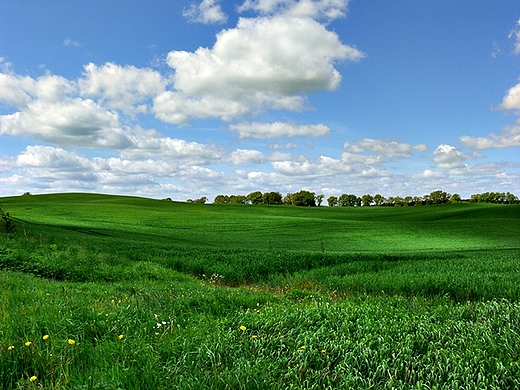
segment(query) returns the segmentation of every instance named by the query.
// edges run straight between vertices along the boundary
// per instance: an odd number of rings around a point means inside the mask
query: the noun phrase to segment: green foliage
[[[26,231],[0,235],[0,389],[33,388],[66,389],[202,389],[373,388],[392,389],[449,388],[520,388],[520,275],[518,271],[520,224],[520,206],[463,203],[401,208],[387,207],[317,208],[226,205],[200,205],[138,198],[77,194],[2,198],[2,203],[24,223]]]
[[[14,229],[14,222],[11,218],[9,212],[5,212],[1,207],[0,209],[0,217],[2,221],[5,232],[8,233],[12,232]]]

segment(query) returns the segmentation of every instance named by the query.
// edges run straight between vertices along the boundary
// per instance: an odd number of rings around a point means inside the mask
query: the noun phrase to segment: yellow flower
[[[43,340],[48,340],[49,338],[49,334],[48,336],[47,334],[43,336]]]
[[[68,339],[68,344],[71,345],[75,345],[75,340],[71,339]]]
[[[306,348],[306,346],[304,345],[300,347],[300,350],[305,350]]]
[[[322,353],[326,353],[326,349],[322,349],[321,352]]]
[[[259,336],[256,335],[252,335],[252,338],[255,339]]]
[[[32,342],[28,341],[26,343],[25,341],[25,346],[27,346],[28,347],[32,345]]]
[[[240,330],[245,331],[247,328],[246,327],[242,325],[241,327],[240,325]]]
[[[122,334],[118,336],[118,339],[121,340],[124,338],[124,335]]]
[[[32,382],[33,382],[37,380],[37,376],[32,376],[28,379]]]
[[[9,351],[12,351],[15,347],[12,345],[11,344],[8,348]]]

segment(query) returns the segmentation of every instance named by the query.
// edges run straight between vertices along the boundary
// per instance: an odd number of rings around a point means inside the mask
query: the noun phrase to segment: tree
[[[256,191],[251,193],[246,196],[246,202],[249,202],[254,205],[257,205],[262,203],[262,192],[258,191]]]
[[[461,202],[461,196],[458,194],[454,194],[450,197],[449,202],[450,203],[457,203]]]
[[[316,206],[315,199],[315,193],[306,190],[302,190],[294,194],[294,198],[293,199],[294,205],[299,206],[314,207]]]
[[[381,206],[385,203],[386,199],[381,195],[379,194],[375,194],[373,200],[375,205],[377,206]]]
[[[321,202],[322,203],[324,198],[324,194],[318,194],[320,195],[316,195],[315,199],[315,203],[316,202],[318,207],[321,206]]]
[[[374,197],[373,196],[369,194],[366,194],[362,196],[361,199],[363,206],[370,206],[372,205],[374,201]]]
[[[225,204],[229,203],[229,196],[225,195],[217,195],[214,199],[213,203],[216,204]]]
[[[282,195],[278,192],[267,192],[263,194],[262,198],[262,202],[263,204],[274,205],[279,205],[283,203],[282,199]]]
[[[330,207],[334,207],[338,205],[338,198],[335,196],[329,196],[329,198],[327,198],[328,206]]]
[[[437,190],[430,193],[430,199],[433,204],[443,204],[448,203],[449,200],[451,196],[450,194],[440,190]]]
[[[423,202],[422,198],[418,196],[414,196],[413,199],[414,206],[422,206],[422,202]]]

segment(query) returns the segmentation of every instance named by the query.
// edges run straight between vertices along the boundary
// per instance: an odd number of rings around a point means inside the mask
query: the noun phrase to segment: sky
[[[520,0],[448,0],[186,0],[75,0],[0,0],[0,196],[69,192],[91,192],[179,200],[207,197],[211,202],[217,194],[244,195],[255,191],[289,193],[306,190],[327,196],[343,194],[397,196],[422,196],[438,189],[467,198],[473,193],[510,192],[520,196]]]

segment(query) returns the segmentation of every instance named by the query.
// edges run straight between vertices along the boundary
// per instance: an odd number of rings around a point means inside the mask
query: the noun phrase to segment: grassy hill
[[[462,204],[395,208],[306,208],[279,206],[205,205],[95,194],[58,194],[0,198],[0,205],[18,224],[14,233],[0,233],[0,388],[103,389],[131,388],[156,389],[375,388],[514,388],[520,385],[520,205]]]

